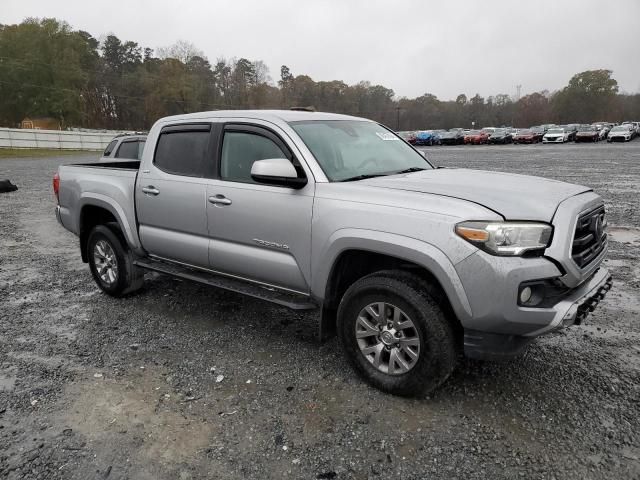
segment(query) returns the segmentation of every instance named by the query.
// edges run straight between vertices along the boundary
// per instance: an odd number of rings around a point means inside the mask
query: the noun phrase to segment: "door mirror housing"
[[[296,189],[304,187],[307,183],[307,179],[299,176],[297,171],[293,164],[288,159],[282,158],[258,160],[253,163],[251,170],[251,176],[253,180],[259,183],[270,185],[284,186]]]

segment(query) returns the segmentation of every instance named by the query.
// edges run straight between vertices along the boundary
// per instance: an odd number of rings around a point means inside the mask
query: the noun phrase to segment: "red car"
[[[488,140],[490,135],[487,132],[475,130],[476,131],[472,131],[465,135],[464,139],[464,143],[467,144],[479,145],[482,144],[488,144]]]
[[[398,135],[406,141],[412,145],[416,145],[417,137],[416,132],[408,131],[404,132],[398,132]]]
[[[518,133],[513,139],[513,144],[524,143],[537,143],[541,141],[541,137],[540,133],[530,130],[523,130],[518,132]]]

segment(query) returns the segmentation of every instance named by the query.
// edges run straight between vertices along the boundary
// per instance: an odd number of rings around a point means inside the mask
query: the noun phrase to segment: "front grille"
[[[604,205],[602,205],[581,215],[578,219],[572,245],[571,257],[578,267],[583,268],[587,267],[605,248],[607,241],[605,211]]]

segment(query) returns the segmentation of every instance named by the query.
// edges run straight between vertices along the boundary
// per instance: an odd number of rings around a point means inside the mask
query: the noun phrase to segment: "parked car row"
[[[640,135],[640,122],[630,121],[619,124],[600,122],[589,124],[570,124],[564,125],[546,124],[523,129],[511,127],[487,127],[476,130],[457,128],[446,130],[430,130],[398,132],[401,137],[409,143],[416,146],[451,145],[511,144],[555,143],[578,142],[598,142],[604,140],[609,142],[620,141],[629,141]]]

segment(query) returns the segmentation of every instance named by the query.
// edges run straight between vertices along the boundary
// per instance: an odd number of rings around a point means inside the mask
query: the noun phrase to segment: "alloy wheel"
[[[94,263],[96,270],[102,281],[109,285],[113,285],[117,281],[118,275],[118,265],[116,256],[114,251],[110,244],[105,240],[100,240],[94,245],[93,255]]]
[[[391,304],[383,302],[376,302],[368,305],[362,309],[358,315],[355,327],[356,340],[361,353],[373,366],[383,373],[391,375],[398,375],[406,373],[416,365],[420,355],[420,340],[415,324],[401,309]]]

